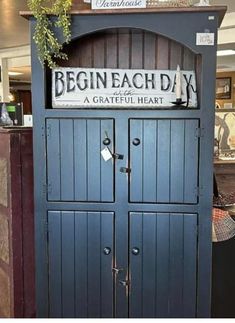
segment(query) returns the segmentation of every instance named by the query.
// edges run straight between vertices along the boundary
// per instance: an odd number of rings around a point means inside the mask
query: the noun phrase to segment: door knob
[[[132,250],[132,254],[134,255],[138,255],[140,251],[139,248],[135,247],[133,247]]]
[[[132,145],[138,146],[140,143],[140,139],[138,138],[134,138],[132,142],[134,144]]]
[[[112,141],[108,138],[106,138],[103,140],[103,144],[106,146],[108,146],[111,142]]]
[[[109,255],[111,252],[111,248],[110,247],[106,247],[103,249],[103,253],[106,255]]]

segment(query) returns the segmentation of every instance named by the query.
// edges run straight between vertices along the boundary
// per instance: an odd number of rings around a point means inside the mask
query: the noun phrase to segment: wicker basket
[[[193,0],[171,0],[167,1],[151,0],[147,0],[147,7],[187,7],[192,5],[193,4]]]

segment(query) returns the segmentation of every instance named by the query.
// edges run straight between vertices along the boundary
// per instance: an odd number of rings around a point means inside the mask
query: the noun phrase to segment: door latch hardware
[[[109,138],[105,138],[103,141],[103,144],[106,146],[110,145],[111,141]]]
[[[111,248],[110,247],[106,247],[103,249],[103,253],[106,255],[109,255],[111,252]]]
[[[138,146],[140,143],[140,139],[138,138],[134,138],[132,142],[132,143],[134,146]]]
[[[123,271],[123,268],[114,268],[116,267],[112,268],[112,269],[115,274],[119,274],[119,272]]]
[[[131,171],[131,169],[126,167],[121,167],[120,170],[121,173],[130,173]]]
[[[129,286],[130,282],[127,280],[119,280],[119,284],[125,287],[128,286]]]
[[[113,156],[113,158],[123,160],[124,159],[124,155],[118,154],[119,153],[114,153]]]
[[[135,247],[133,247],[132,250],[132,254],[134,255],[138,255],[140,251],[139,248]]]

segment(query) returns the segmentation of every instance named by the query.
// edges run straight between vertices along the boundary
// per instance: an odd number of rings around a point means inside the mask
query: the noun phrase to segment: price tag
[[[110,151],[108,147],[105,147],[101,152],[101,154],[105,162],[111,159],[113,158],[111,157],[113,157],[111,152]]]
[[[196,45],[199,46],[213,46],[215,42],[215,34],[213,33],[196,33]]]

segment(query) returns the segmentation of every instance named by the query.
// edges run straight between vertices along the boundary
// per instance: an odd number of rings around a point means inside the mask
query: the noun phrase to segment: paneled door
[[[113,117],[67,118],[47,118],[46,124],[47,170],[47,201],[58,208],[48,210],[48,260],[49,282],[49,317],[85,317],[89,318],[108,317],[196,317],[198,213],[194,212],[186,212],[183,205],[194,205],[198,203],[198,172],[199,142],[198,131],[199,123],[197,119],[158,119],[154,117],[140,118],[136,112],[132,117],[119,110]]]

